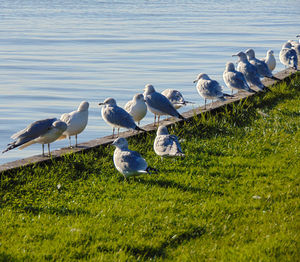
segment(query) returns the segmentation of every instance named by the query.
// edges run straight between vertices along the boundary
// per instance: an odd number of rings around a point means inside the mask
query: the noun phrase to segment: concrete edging
[[[69,153],[73,153],[82,152],[96,147],[103,146],[107,145],[113,142],[114,139],[110,136],[106,136],[100,138],[88,141],[89,142],[80,143],[77,148],[63,148],[51,152],[52,157],[44,157],[41,155],[37,155],[22,159],[10,162],[0,165],[0,173],[3,172],[8,171],[26,166],[49,161],[52,159],[62,158],[65,154]],[[207,105],[206,109],[202,106],[188,111],[181,114],[188,120],[191,119],[196,115],[200,115],[205,112],[214,111],[223,107],[228,104],[235,103],[242,100],[255,94],[245,92],[241,92],[234,95],[234,97],[223,102],[218,101]],[[296,73],[296,70],[290,69],[286,69],[275,74],[275,76],[283,81],[287,79]],[[167,126],[178,123],[183,121],[173,117],[171,117],[164,120],[159,121]],[[120,132],[120,136],[127,138],[139,135],[130,131]],[[275,80],[269,79],[264,78],[262,82],[268,87],[277,82]],[[147,125],[141,127],[148,132],[156,130],[152,123]]]

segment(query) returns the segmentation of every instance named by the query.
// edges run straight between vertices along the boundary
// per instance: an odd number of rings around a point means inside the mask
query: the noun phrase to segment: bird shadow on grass
[[[138,178],[137,181],[139,183],[149,185],[158,186],[162,188],[173,188],[184,192],[199,193],[203,193],[212,195],[217,195],[221,196],[225,194],[224,193],[220,191],[209,191],[209,190],[198,187],[195,187],[178,183],[174,181],[162,179],[157,180],[151,179]]]
[[[166,258],[167,256],[166,249],[169,248],[175,249],[183,243],[198,238],[202,237],[206,232],[206,228],[198,226],[192,226],[187,230],[183,232],[176,234],[172,234],[172,236],[169,236],[157,246],[154,247],[150,246],[136,246],[129,244],[124,245],[126,246],[120,247],[127,253],[129,253],[138,259],[142,259],[144,258],[148,259],[157,257]],[[110,248],[99,246],[98,249],[99,252],[108,253],[114,253],[118,251],[113,248]]]

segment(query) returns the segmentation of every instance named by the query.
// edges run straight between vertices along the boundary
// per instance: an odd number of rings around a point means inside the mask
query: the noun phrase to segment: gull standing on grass
[[[154,142],[154,150],[156,154],[162,157],[183,157],[185,156],[182,150],[179,142],[177,136],[173,135],[170,135],[166,126],[159,126],[157,130],[157,134],[155,139]]]
[[[206,100],[208,99],[212,100],[216,99],[220,101],[226,101],[225,97],[233,97],[230,95],[226,94],[222,92],[222,88],[217,81],[210,79],[208,75],[204,73],[200,73],[197,77],[193,82],[198,84],[196,86],[198,92],[205,100],[205,110],[206,108]]]
[[[171,102],[175,109],[178,109],[184,106],[188,103],[192,103],[193,105],[193,102],[186,101],[183,96],[179,91],[172,89],[167,89],[163,91],[162,94],[163,95],[168,98],[170,102]]]
[[[51,118],[37,121],[29,125],[24,129],[12,135],[11,138],[15,140],[14,142],[10,143],[6,149],[1,153],[4,153],[17,147],[21,149],[25,148],[33,144],[38,143],[42,144],[42,156],[45,156],[44,151],[44,144],[48,144],[48,152],[50,157],[50,144],[59,138],[63,132],[68,128],[66,123],[55,118]]]
[[[75,136],[75,147],[77,147],[77,135],[81,133],[86,127],[88,122],[88,113],[89,103],[85,101],[81,102],[77,110],[72,112],[63,114],[60,119],[62,121],[66,123],[68,127],[67,128],[67,129],[62,135],[59,139],[62,139],[69,138],[70,146],[71,148],[71,136]]]
[[[256,91],[255,91],[249,87],[244,76],[241,72],[235,70],[235,67],[233,63],[229,62],[227,63],[226,64],[225,70],[223,73],[223,79],[228,88],[230,88],[232,91],[233,94],[233,89],[237,90],[238,91],[246,91],[252,93],[256,93]]]
[[[271,72],[275,69],[276,65],[276,61],[273,50],[268,50],[265,58],[263,59],[262,60],[267,64],[269,69],[270,69]]]
[[[240,52],[231,56],[237,56],[239,57],[238,62],[237,71],[241,72],[244,76],[249,86],[254,86],[258,87],[261,91],[268,89],[266,86],[264,86],[260,79],[260,76],[255,66],[250,63],[247,58],[246,54],[244,52]]]
[[[148,108],[150,112],[154,113],[154,126],[156,122],[156,115],[158,115],[158,125],[159,123],[159,119],[161,115],[168,115],[176,117],[184,120],[185,118],[177,111],[169,100],[163,95],[155,91],[154,87],[150,84],[145,85],[144,94],[144,98],[146,102]]]
[[[107,98],[103,103],[99,103],[100,106],[103,105],[102,110],[102,117],[106,123],[113,127],[113,132],[112,137],[114,137],[114,132],[116,127],[118,130],[118,137],[119,135],[119,130],[120,128],[124,128],[131,129],[139,131],[145,131],[137,126],[134,121],[132,116],[122,108],[118,106],[117,107],[116,100],[112,98]]]
[[[267,64],[262,60],[260,60],[255,57],[255,53],[253,49],[249,49],[245,52],[246,54],[249,62],[256,67],[257,71],[261,77],[266,77],[275,80],[281,80],[273,76],[273,75]]]
[[[133,117],[134,121],[138,123],[139,126],[140,122],[145,116],[147,112],[147,107],[144,98],[143,94],[137,94],[135,95],[134,95],[133,99],[127,102],[127,103],[124,107],[125,110]]]
[[[298,62],[297,54],[295,50],[291,48],[293,47],[292,46],[290,42],[286,42],[282,47],[282,48],[279,54],[279,58],[281,63],[287,67],[297,70]]]
[[[125,181],[128,177],[133,176],[135,176],[143,174],[150,174],[150,171],[158,171],[153,168],[149,167],[146,161],[138,152],[128,149],[128,143],[126,139],[124,138],[118,138],[112,143],[116,148],[114,152],[113,159],[114,164],[116,168],[125,178]]]

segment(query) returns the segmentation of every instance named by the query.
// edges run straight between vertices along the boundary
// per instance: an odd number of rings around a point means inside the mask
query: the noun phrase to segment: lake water
[[[136,92],[143,92],[144,85],[151,82],[158,92],[168,88],[179,89],[187,100],[194,101],[196,106],[204,103],[198,94],[193,81],[198,73],[204,72],[224,85],[222,78],[225,63],[229,61],[235,62],[231,55],[247,48],[254,48],[258,57],[264,57],[267,49],[273,49],[278,60],[278,53],[283,43],[300,33],[300,15],[299,0],[275,1],[227,1],[188,1],[180,0],[150,1],[134,0],[130,1],[58,0],[11,0],[0,2],[0,73],[1,77],[0,94],[0,151],[11,141],[10,136],[36,120],[52,117],[59,117],[63,113],[75,110],[82,100],[90,101],[89,123],[85,131],[79,135],[79,143],[111,134],[111,129],[101,118],[98,103],[109,97],[114,97],[122,107]],[[0,156],[0,164],[41,153],[41,145],[37,144],[22,150],[12,150]],[[68,141],[64,140],[52,143],[51,149],[57,149],[68,145]],[[153,122],[153,115],[149,112],[141,125]],[[278,61],[275,71],[281,71],[284,67]],[[182,112],[189,110],[191,106],[179,110]]]

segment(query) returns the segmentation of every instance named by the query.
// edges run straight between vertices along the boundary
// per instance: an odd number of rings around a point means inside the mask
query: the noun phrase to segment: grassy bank
[[[214,115],[207,114],[182,127],[174,127],[171,131],[179,136],[186,158],[161,160],[154,152],[152,147],[155,135],[151,134],[144,138],[129,140],[129,148],[139,151],[150,165],[159,169],[160,173],[132,178],[128,184],[114,168],[112,158],[114,148],[104,147],[82,154],[68,155],[64,161],[54,160],[51,165],[41,164],[1,174],[0,208],[0,261],[73,261],[79,259],[90,261],[129,261],[154,259],[158,261],[294,261],[299,260],[299,207],[300,119],[300,77],[287,84],[276,85],[271,92],[257,96]]]

